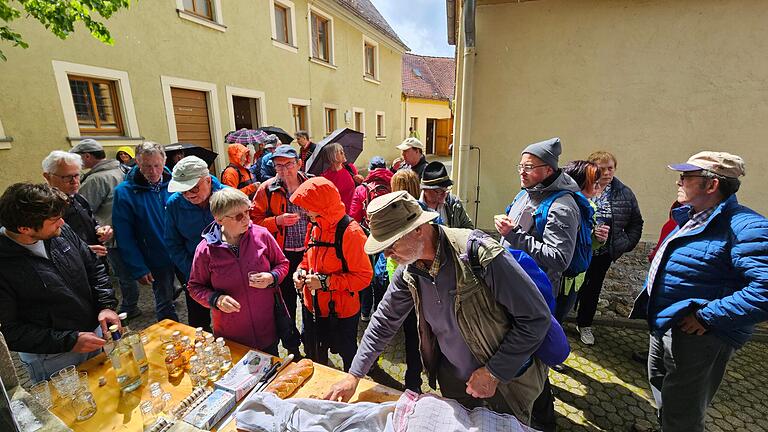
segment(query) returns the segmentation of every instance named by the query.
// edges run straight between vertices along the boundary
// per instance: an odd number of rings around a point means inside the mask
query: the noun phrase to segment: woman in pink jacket
[[[278,339],[275,314],[275,290],[281,280],[287,275],[289,264],[274,238],[265,228],[251,223],[248,212],[250,201],[244,193],[234,188],[224,188],[210,196],[210,208],[215,220],[203,233],[203,239],[196,249],[188,287],[191,297],[200,304],[212,310],[214,334],[277,356]]]

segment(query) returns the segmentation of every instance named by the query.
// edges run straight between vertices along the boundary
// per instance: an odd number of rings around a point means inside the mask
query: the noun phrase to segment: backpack
[[[563,363],[570,353],[570,347],[563,329],[558,321],[551,315],[551,324],[542,343],[533,354],[548,366],[554,366]],[[530,256],[523,251],[510,248],[505,248],[532,280],[545,300],[553,315],[555,308],[555,301],[551,284],[546,274],[535,262]],[[467,246],[467,258],[473,275],[485,286],[483,274],[485,270],[479,260],[479,252],[480,242],[476,237],[470,236]]]
[[[390,186],[380,182],[365,182],[361,184],[366,187],[366,196],[363,208],[367,209],[369,203],[374,199],[385,194],[390,193]],[[369,219],[366,211],[366,213],[363,218],[363,225],[366,230],[369,226]]]
[[[349,271],[348,265],[343,253],[343,237],[346,230],[352,220],[350,216],[345,214],[343,218],[337,224],[335,232],[335,238],[333,243],[327,242],[317,241],[312,238],[308,245],[308,248],[315,247],[331,247],[335,249],[336,256],[341,261],[342,267],[342,271],[347,274]]]
[[[567,277],[574,277],[586,271],[591,262],[592,256],[592,233],[594,226],[594,209],[587,198],[580,192],[573,192],[561,190],[553,193],[546,197],[539,205],[532,215],[534,220],[536,231],[543,236],[549,210],[554,201],[562,196],[569,194],[573,197],[580,211],[580,223],[578,228],[574,251],[573,255],[569,264],[562,274]],[[513,203],[523,196],[527,192],[523,190],[514,198]]]
[[[241,189],[255,182],[254,178],[252,177],[244,181],[243,182],[242,174],[239,168],[235,164],[230,163],[222,172],[220,178],[223,178],[224,174],[227,170],[231,168],[235,170],[238,176],[238,182],[237,189]]]

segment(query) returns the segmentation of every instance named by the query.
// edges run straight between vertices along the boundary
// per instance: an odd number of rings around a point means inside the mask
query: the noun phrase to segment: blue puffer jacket
[[[167,189],[172,173],[165,167],[162,178],[157,190],[152,188],[136,166],[127,174],[126,179],[115,188],[112,213],[114,234],[123,260],[133,279],[138,279],[155,269],[160,269],[173,265],[164,242],[164,215],[166,202],[170,194]]]
[[[703,226],[670,241],[665,248],[649,299],[646,286],[636,300],[631,318],[646,318],[652,331],[660,336],[685,316],[695,310],[698,320],[713,333],[736,348],[743,346],[750,338],[755,324],[768,319],[768,220],[752,210],[739,204],[735,194],[721,203]],[[680,228],[689,220],[690,206],[684,206],[674,210],[672,216]]]
[[[171,259],[179,270],[189,279],[195,250],[202,239],[202,232],[214,219],[208,206],[202,208],[187,201],[179,191],[171,195],[167,202],[166,207],[164,226],[164,237]],[[228,186],[222,184],[215,176],[211,176],[211,194]]]

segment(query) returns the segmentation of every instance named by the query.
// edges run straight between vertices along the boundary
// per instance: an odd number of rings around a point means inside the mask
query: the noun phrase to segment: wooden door
[[[435,135],[435,151],[437,155],[443,156],[447,156],[450,154],[449,150],[449,146],[452,142],[452,125],[453,121],[452,117],[447,119],[440,119],[436,120]]]
[[[207,102],[207,92],[176,88],[171,88],[171,93],[172,97],[178,142],[189,143],[212,150],[212,143]]]

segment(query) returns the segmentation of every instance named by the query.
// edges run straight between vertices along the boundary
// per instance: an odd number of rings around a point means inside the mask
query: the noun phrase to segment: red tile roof
[[[455,82],[455,58],[421,56],[405,52],[402,63],[402,89],[404,96],[441,100],[452,100],[454,96]]]

